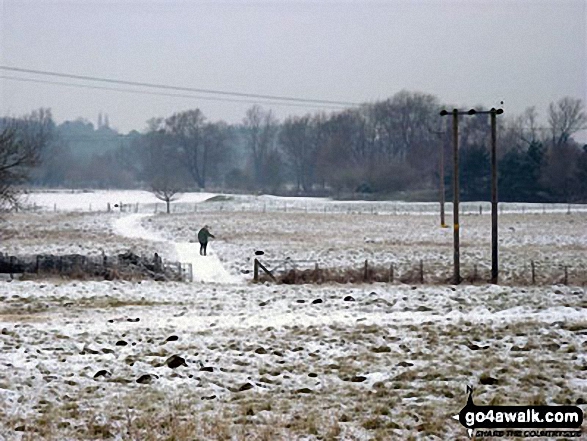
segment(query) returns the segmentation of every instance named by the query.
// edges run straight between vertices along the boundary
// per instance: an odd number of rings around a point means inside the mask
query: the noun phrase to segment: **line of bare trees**
[[[108,126],[94,130],[91,123],[82,121],[67,122],[55,127],[49,110],[43,109],[22,118],[4,118],[0,127],[0,201],[4,206],[16,203],[15,191],[29,176],[32,169],[36,185],[95,187],[148,188],[169,205],[183,191],[204,188],[301,194],[335,194],[356,193],[398,196],[399,192],[422,192],[422,198],[434,199],[439,179],[445,179],[449,192],[452,171],[448,160],[444,177],[437,174],[440,148],[450,157],[451,136],[437,112],[446,107],[433,95],[417,92],[401,91],[388,99],[329,114],[319,113],[288,117],[280,123],[269,109],[256,105],[247,110],[241,124],[208,121],[200,109],[178,112],[165,118],[152,118],[142,133],[134,131],[127,135],[120,135]],[[540,126],[537,110],[531,106],[521,115],[505,114],[498,122],[501,200],[537,201],[587,201],[587,148],[574,141],[573,136],[587,126],[584,102],[566,96],[548,107],[544,126]],[[488,197],[489,162],[488,158],[489,120],[480,116],[461,120],[460,127],[461,158],[463,199],[483,199]],[[84,156],[68,147],[81,135],[83,139],[95,137],[95,143],[103,142]]]

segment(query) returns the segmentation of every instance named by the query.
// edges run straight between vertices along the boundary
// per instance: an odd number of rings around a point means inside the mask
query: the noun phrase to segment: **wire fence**
[[[360,283],[393,283],[441,285],[454,283],[452,268],[450,264],[420,259],[405,263],[373,264],[366,260],[360,265],[343,267],[321,267],[316,261],[287,259],[281,260],[266,260],[254,259],[253,275],[252,282],[272,282],[287,284]],[[531,260],[515,268],[502,269],[500,273],[499,284],[506,285],[529,286],[562,285],[587,286],[587,272],[584,268],[561,263],[556,265],[551,262]],[[491,267],[474,263],[461,266],[461,282],[472,284],[487,284],[491,278]]]
[[[419,203],[388,201],[355,201],[349,202],[320,200],[316,201],[300,200],[283,200],[243,198],[242,199],[210,202],[189,203],[175,202],[170,205],[170,213],[227,212],[288,213],[383,215],[440,215],[440,204],[431,202]],[[73,212],[113,212],[136,213],[150,213],[154,214],[166,212],[166,203],[119,202],[98,205],[90,203],[85,207],[59,206],[56,202],[52,207],[33,204],[28,208],[34,211]],[[498,205],[498,214],[562,214],[587,213],[587,204],[570,204],[511,203],[503,202]],[[471,215],[491,215],[491,204],[487,202],[465,202],[459,204],[459,213],[464,216]],[[445,211],[448,218],[453,212],[452,203],[445,203]]]

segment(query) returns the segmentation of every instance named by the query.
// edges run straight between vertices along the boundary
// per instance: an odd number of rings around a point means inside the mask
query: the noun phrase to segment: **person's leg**
[[[204,244],[202,243],[200,243],[200,255],[204,255]]]
[[[207,246],[207,243],[206,242],[203,246],[204,252],[204,256],[208,255],[206,253]]]

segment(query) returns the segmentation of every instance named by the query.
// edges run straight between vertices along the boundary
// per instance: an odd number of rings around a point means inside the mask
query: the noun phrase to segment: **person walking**
[[[200,255],[206,256],[206,250],[209,237],[210,238],[214,238],[216,237],[209,232],[209,226],[205,225],[198,233],[198,240],[200,244]]]

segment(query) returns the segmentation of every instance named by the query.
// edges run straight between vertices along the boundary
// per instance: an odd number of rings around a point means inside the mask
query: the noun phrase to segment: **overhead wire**
[[[0,70],[31,74],[45,76],[49,76],[96,82],[103,82],[130,86],[190,92],[218,95],[260,99],[267,100],[282,101],[312,104],[322,104],[342,106],[357,106],[360,104],[355,102],[300,98],[284,96],[248,93],[190,87],[186,87],[152,83],[107,78],[41,70],[20,68],[19,67],[0,65]]]
[[[140,90],[117,88],[85,84],[78,84],[30,78],[17,77],[6,75],[0,75],[0,79],[4,79],[16,81],[29,82],[81,88],[104,90],[118,92],[140,94],[144,95],[159,96],[181,98],[202,100],[252,104],[261,104],[278,106],[297,107],[324,109],[341,109],[347,107],[340,105],[321,105],[271,101],[243,100],[227,98],[203,96],[183,94],[176,94],[161,92],[155,92]]]

